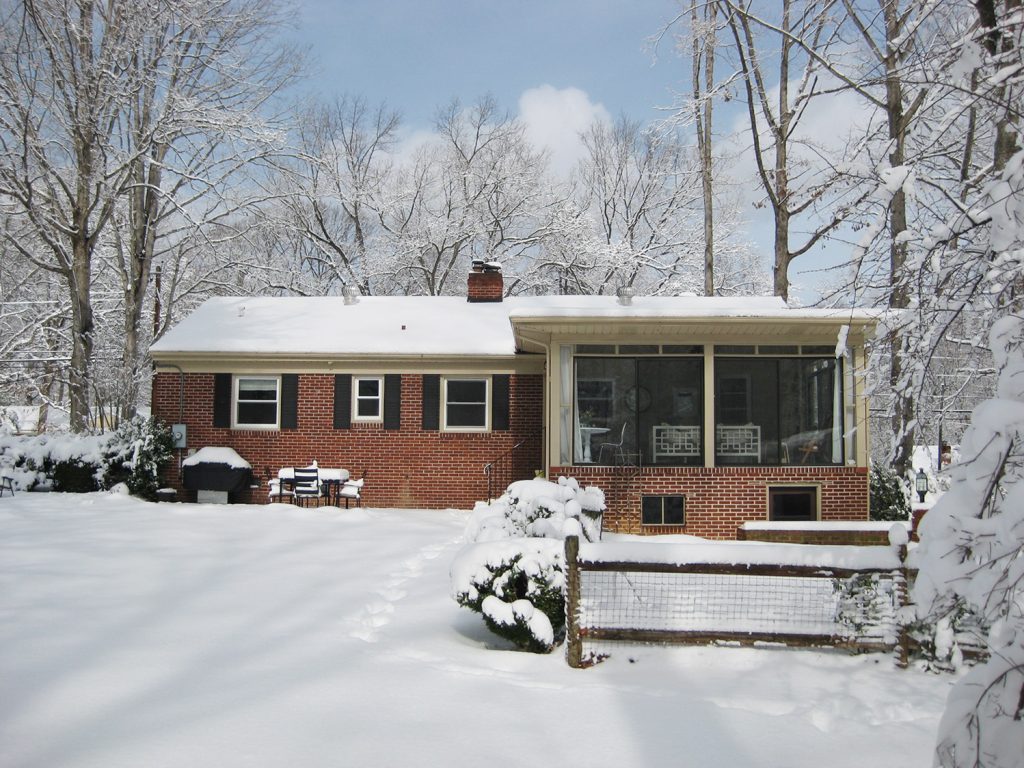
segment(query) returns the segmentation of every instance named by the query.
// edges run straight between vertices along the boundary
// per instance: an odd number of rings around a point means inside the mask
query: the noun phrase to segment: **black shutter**
[[[509,401],[510,375],[504,374],[502,375],[493,375],[491,385],[491,424],[492,430],[504,431],[509,429]]]
[[[351,398],[352,378],[351,374],[336,374],[334,378],[334,396],[333,425],[334,429],[347,429],[351,427]]]
[[[422,429],[435,431],[440,429],[440,375],[424,375],[422,383]]]
[[[298,374],[282,374],[281,380],[280,429],[296,429],[298,425]]]
[[[214,374],[213,428],[230,428],[231,422],[232,378],[232,374],[222,373]]]
[[[399,430],[401,425],[401,374],[387,374],[384,378],[384,400],[383,429],[388,430]]]

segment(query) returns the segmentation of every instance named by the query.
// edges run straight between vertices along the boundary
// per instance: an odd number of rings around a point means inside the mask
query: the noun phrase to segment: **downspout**
[[[160,367],[174,368],[179,374],[179,419],[178,423],[184,423],[184,394],[185,390],[184,373],[183,369],[178,365],[166,363],[161,363]],[[182,456],[183,448],[177,448],[179,471],[179,480],[181,472],[183,459]]]

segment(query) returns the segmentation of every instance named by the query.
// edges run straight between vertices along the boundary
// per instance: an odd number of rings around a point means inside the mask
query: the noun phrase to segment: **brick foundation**
[[[375,507],[434,508],[469,508],[486,497],[487,487],[482,465],[511,449],[520,439],[528,441],[516,451],[514,465],[505,471],[497,484],[502,487],[512,480],[533,477],[535,470],[541,468],[543,376],[517,374],[510,377],[510,417],[508,430],[479,433],[448,433],[421,429],[422,377],[418,374],[402,375],[401,430],[385,430],[380,423],[354,423],[350,429],[333,429],[334,376],[330,374],[301,374],[298,381],[298,429],[277,431],[213,428],[214,374],[184,373],[184,413],[189,447],[230,446],[250,463],[260,487],[240,496],[239,502],[266,503],[267,481],[282,467],[306,465],[315,458],[322,467],[344,467],[356,475],[367,472],[362,504]],[[179,423],[180,375],[172,372],[159,372],[153,377],[153,415],[168,423]],[[194,500],[194,495],[181,488],[177,461],[173,463],[164,482],[179,491],[179,500]]]
[[[715,539],[735,539],[742,522],[768,520],[767,490],[770,485],[815,485],[819,487],[820,519],[824,521],[864,521],[868,519],[869,502],[867,469],[855,467],[735,467],[710,468],[567,466],[552,468],[552,476],[563,475],[575,476],[581,485],[596,485],[605,492],[608,509],[604,518],[604,529],[615,532],[637,534],[688,534]],[[642,495],[685,495],[685,526],[641,526],[640,504]]]
[[[888,530],[863,530],[853,529],[819,530],[812,529],[800,530],[745,530],[740,528],[737,533],[738,540],[814,545],[873,546],[889,546]]]

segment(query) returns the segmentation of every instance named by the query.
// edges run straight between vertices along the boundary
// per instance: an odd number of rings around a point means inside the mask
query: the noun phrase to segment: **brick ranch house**
[[[368,473],[363,503],[377,507],[468,508],[488,494],[484,465],[495,460],[496,488],[542,470],[550,477],[570,475],[606,490],[605,529],[637,533],[683,533],[733,539],[740,523],[753,520],[866,520],[868,516],[867,409],[863,380],[865,338],[873,332],[876,314],[868,310],[794,309],[777,298],[558,296],[504,298],[501,270],[476,264],[469,276],[468,297],[220,298],[210,299],[154,344],[153,414],[162,420],[187,425],[188,452],[206,446],[230,446],[250,463],[259,486],[236,500],[262,503],[278,468],[311,463]],[[176,463],[165,480],[184,496]]]

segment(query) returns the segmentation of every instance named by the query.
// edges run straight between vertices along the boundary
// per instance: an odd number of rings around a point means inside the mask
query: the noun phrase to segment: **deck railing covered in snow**
[[[567,655],[570,666],[588,666],[615,642],[689,644],[715,642],[839,647],[854,650],[897,651],[899,663],[906,665],[909,639],[898,613],[907,603],[907,585],[911,575],[905,565],[905,545],[860,547],[745,543],[712,544],[583,543],[570,536],[565,545],[567,577]]]

